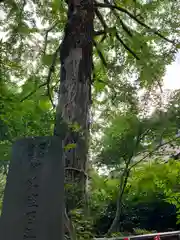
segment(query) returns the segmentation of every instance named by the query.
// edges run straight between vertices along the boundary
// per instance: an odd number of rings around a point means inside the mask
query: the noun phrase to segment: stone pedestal
[[[28,138],[19,140],[13,145],[12,158],[10,165],[4,197],[2,213],[0,221],[0,239],[5,240],[63,240],[63,228],[64,198],[64,173],[61,140],[56,137],[36,137],[34,138]]]

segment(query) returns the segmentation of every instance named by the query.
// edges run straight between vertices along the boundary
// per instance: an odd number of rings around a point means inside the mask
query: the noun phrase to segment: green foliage
[[[176,193],[179,196],[179,188],[180,184],[179,179],[179,169],[180,165],[179,162],[171,162],[164,164],[154,162],[152,163],[147,163],[132,171],[130,178],[129,178],[125,193],[123,197],[123,210],[120,223],[119,224],[121,233],[129,232],[132,234],[143,234],[148,232],[163,231],[167,231],[167,228],[172,228],[177,229],[176,224],[176,218],[179,214],[179,210],[176,206],[176,202],[169,201],[169,197],[172,196],[171,201]],[[112,179],[117,184],[111,185],[111,190],[108,194],[107,188],[103,188],[102,184],[99,185],[96,180],[95,184],[101,188],[101,192],[105,192],[105,197],[101,198],[94,198],[97,193],[92,190],[92,197],[94,200],[94,204],[98,213],[96,216],[93,211],[93,215],[95,220],[94,227],[97,234],[105,233],[107,228],[109,227],[116,211],[116,201],[117,195],[113,199],[111,196],[111,192],[117,193],[118,179]],[[160,181],[164,184],[169,184],[167,189],[172,189],[174,195],[166,195],[163,188],[156,183]],[[106,179],[106,185],[108,185],[108,181],[113,181],[110,179]],[[103,206],[104,211],[101,210],[101,203]],[[104,177],[100,177],[102,183]],[[98,199],[99,199],[99,206],[97,205]],[[141,230],[146,228],[146,231]]]
[[[122,233],[118,232],[116,233],[114,233],[110,236],[113,237],[122,237],[124,235]]]
[[[175,162],[171,162],[170,164],[170,168],[168,169],[167,167],[166,172],[163,173],[169,178],[165,181],[161,179],[163,178],[157,177],[155,182],[158,187],[162,190],[165,196],[165,199],[167,202],[176,206],[177,214],[177,224],[179,224],[180,222],[180,195],[179,191],[180,187],[180,164]]]
[[[164,155],[169,155],[168,149],[156,149],[158,145],[165,141],[169,141],[173,139],[180,125],[180,91],[173,92],[168,101],[167,105],[153,112],[151,116],[145,115],[146,109],[142,109],[142,103],[138,96],[139,90],[146,90],[150,93],[161,84],[165,71],[165,67],[173,61],[179,48],[180,2],[176,0],[168,1],[151,1],[115,0],[112,7],[107,6],[108,10],[104,11],[105,4],[97,6],[102,18],[97,16],[97,11],[94,21],[94,28],[96,32],[100,30],[103,34],[93,37],[98,46],[94,48],[93,57],[94,65],[92,95],[94,111],[100,110],[100,119],[103,119],[103,123],[96,122],[92,127],[92,132],[99,136],[99,131],[103,131],[102,139],[94,142],[92,158],[96,157],[96,165],[107,166],[108,177],[100,176],[95,172],[91,173],[89,200],[90,208],[94,219],[85,219],[81,210],[74,211],[74,223],[76,227],[79,239],[88,239],[92,237],[92,224],[97,222],[100,217],[112,217],[114,212],[109,210],[109,205],[113,205],[116,201],[118,193],[119,178],[111,179],[113,169],[117,177],[121,174],[125,164],[130,159],[131,166],[138,161],[137,157],[141,157],[150,152],[146,160],[156,155],[157,161],[151,165],[137,165],[135,170],[131,172],[123,198],[123,203],[127,202],[131,209],[127,213],[140,221],[141,210],[140,203],[149,212],[153,211],[155,204],[162,207],[164,201],[176,206],[178,221],[180,217],[179,192],[179,163],[162,164]],[[54,124],[54,111],[51,105],[51,100],[56,98],[58,91],[60,62],[56,52],[59,47],[67,20],[67,6],[65,1],[47,0],[45,4],[41,1],[23,1],[9,0],[0,2],[0,10],[2,17],[0,21],[2,36],[0,44],[1,51],[0,62],[0,162],[1,170],[6,169],[10,155],[10,148],[14,140],[20,137],[52,135]],[[74,201],[79,192],[78,186],[66,185],[66,191],[72,192],[69,201]],[[6,176],[0,173],[0,198],[1,200]],[[76,132],[80,131],[80,126],[76,124],[69,127]],[[170,142],[179,147],[180,140],[176,139]],[[69,144],[66,149],[74,148],[76,144]],[[106,31],[105,37],[102,42],[104,27]],[[158,201],[154,203],[153,199],[157,197]]]
[[[72,220],[77,235],[77,239],[84,240],[82,239],[89,240],[93,238],[92,225],[92,219],[87,217],[84,217],[84,213],[83,213],[82,209],[76,209],[71,212]]]
[[[141,159],[145,159],[153,154],[157,156],[162,154],[172,156],[168,152],[168,148],[179,144],[179,138],[175,135],[178,131],[180,125],[179,118],[180,120],[179,103],[179,92],[175,92],[172,98],[168,99],[168,104],[164,106],[164,110],[156,110],[149,116],[142,117],[137,114],[130,111],[114,114],[111,118],[110,124],[104,129],[104,134],[101,140],[101,151],[97,160],[98,164],[104,164],[109,167],[113,168],[114,166],[117,170],[125,164],[130,158],[134,164],[135,160],[138,155],[137,162]]]
[[[140,235],[153,233],[155,231],[149,231],[145,229],[143,229],[135,228],[134,231],[135,234]]]
[[[94,220],[98,218],[100,217],[98,216],[105,214],[107,208],[109,204],[109,202],[114,201],[116,200],[118,193],[118,179],[109,179],[106,177],[100,176],[96,173],[94,171],[93,175],[91,172],[91,181],[89,197],[89,205],[91,210],[91,214],[92,214]]]
[[[126,114],[128,115],[122,115],[118,116],[113,119],[110,128],[109,126],[105,132],[105,135],[103,139],[103,146],[106,146],[105,147],[102,151],[100,158],[101,158],[101,162],[110,166],[117,165],[130,158],[134,151],[134,149],[136,142],[136,138],[138,134],[139,129],[139,121],[136,116],[137,115],[130,114]]]
[[[129,180],[130,188],[131,190],[136,191],[136,193],[145,198],[148,197],[146,198],[154,197],[147,194],[151,192],[152,194],[157,193],[164,193],[159,186],[158,184],[157,186],[157,181],[160,181],[167,185],[171,189],[175,188],[176,191],[178,191],[178,187],[177,189],[179,182],[179,180],[180,162],[170,161],[164,164],[160,162],[158,163],[156,162],[148,163],[142,167],[142,166],[137,169],[133,171],[131,179]]]
[[[53,61],[53,55],[45,55],[43,56],[42,57],[42,63],[47,66],[50,67]]]
[[[135,2],[130,0],[126,1],[115,1],[113,4],[126,10],[125,11],[109,9],[102,12],[103,6],[97,7],[104,20],[106,26],[106,38],[102,41],[103,34],[99,35],[94,38],[97,43],[98,48],[107,63],[108,69],[102,64],[102,59],[96,50],[94,52],[94,89],[93,94],[96,100],[100,93],[105,93],[109,101],[116,102],[127,102],[127,95],[131,96],[133,85],[129,80],[132,77],[136,76],[136,87],[147,87],[156,85],[160,82],[165,71],[165,66],[169,64],[173,61],[177,49],[179,45],[178,41],[179,37],[179,10],[180,6],[178,1],[164,1],[167,3],[155,1],[134,3]],[[27,80],[29,76],[39,77],[41,82],[46,82],[43,76],[47,69],[52,63],[52,59],[62,37],[67,18],[66,13],[67,7],[65,2],[54,0],[48,1],[44,4],[40,1],[31,1],[27,3],[23,1],[10,1],[2,2],[0,7],[3,13],[1,21],[2,30],[6,35],[3,39],[1,47],[3,51],[2,58],[3,65],[5,64],[9,66],[8,72],[12,78],[18,74],[17,83],[23,79]],[[96,16],[94,21],[95,31],[101,30],[105,27],[102,21]],[[56,67],[50,83],[50,87],[57,83],[58,79],[59,67]],[[114,101],[114,95],[118,98]],[[128,83],[129,87],[125,87]],[[57,60],[56,64],[59,65]]]

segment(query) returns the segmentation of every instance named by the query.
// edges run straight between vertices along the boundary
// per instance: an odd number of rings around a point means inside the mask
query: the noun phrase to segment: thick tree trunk
[[[89,125],[89,113],[91,102],[91,81],[92,59],[93,22],[94,17],[93,4],[93,0],[68,0],[68,18],[64,33],[64,38],[61,44],[60,56],[61,62],[61,80],[59,94],[59,98],[56,117],[55,131],[55,135],[61,135],[64,127],[61,124],[61,119],[69,126],[64,136],[64,145],[73,144],[68,147],[75,147],[65,151],[65,162],[66,182],[69,186],[71,185],[70,189],[76,189],[76,199],[73,200],[69,207],[74,208],[75,204],[83,199],[85,189],[86,175],[86,170],[88,147]],[[74,131],[70,126],[75,125],[80,127],[80,131]]]

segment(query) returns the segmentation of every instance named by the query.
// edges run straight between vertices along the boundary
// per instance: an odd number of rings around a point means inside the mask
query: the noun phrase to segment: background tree
[[[123,113],[119,115],[117,113],[113,118],[111,123],[112,124],[105,129],[105,134],[102,141],[102,150],[97,160],[98,164],[105,164],[111,172],[113,171],[119,175],[117,172],[121,171],[119,187],[119,193],[117,199],[117,205],[116,214],[113,222],[108,231],[108,235],[115,231],[116,231],[119,226],[120,218],[122,213],[123,203],[123,197],[131,170],[139,164],[147,161],[149,157],[155,160],[158,156],[171,157],[169,150],[172,151],[173,145],[179,144],[179,135],[176,135],[179,129],[179,113],[176,109],[178,103],[176,93],[174,100],[170,99],[164,110],[156,110],[151,116],[145,117],[139,116],[130,112]]]
[[[178,210],[175,203],[170,203],[162,187],[157,183],[168,183],[168,189],[173,189],[174,194],[178,194],[179,179],[178,181],[179,162],[170,161],[166,164],[162,164],[162,159],[159,159],[159,163],[147,161],[147,162],[132,171],[127,183],[122,202],[123,203],[123,207],[121,215],[121,219],[117,230],[118,234],[126,235],[130,234],[138,234],[147,233],[145,230],[152,232],[161,232],[170,230],[178,230],[179,224],[176,223],[179,215]],[[96,184],[92,192],[94,215],[94,228],[97,236],[102,236],[106,233],[112,222],[116,213],[116,201],[119,189],[118,186],[119,179],[116,177],[111,178],[104,176],[99,178],[99,180],[94,180]]]

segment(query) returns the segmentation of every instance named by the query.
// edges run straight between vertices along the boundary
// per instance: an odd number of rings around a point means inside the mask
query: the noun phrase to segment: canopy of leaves
[[[134,88],[147,87],[159,84],[165,71],[165,66],[172,62],[179,46],[179,13],[180,5],[179,1],[145,1],[123,0],[110,2],[107,0],[102,3],[95,1],[94,38],[94,95],[95,101],[100,93],[108,93],[103,101],[114,103],[114,99],[132,104],[132,95]],[[58,81],[59,68],[59,64],[57,60],[59,48],[67,18],[66,16],[67,6],[65,1],[49,0],[44,2],[40,1],[9,0],[0,2],[0,8],[2,15],[0,23],[2,35],[1,53],[1,64],[5,65],[3,71],[9,78],[25,84],[24,88],[28,89],[29,94],[36,89],[46,87],[48,92],[49,97],[55,94]],[[137,80],[132,85],[131,79]],[[28,84],[32,84],[29,89]],[[52,73],[52,66],[54,70]]]
[[[134,162],[137,157],[138,161],[140,156],[143,158],[145,153],[149,157],[148,152],[151,156],[154,152],[157,157],[157,151],[160,155],[164,153],[164,156],[168,155],[172,156],[168,152],[169,149],[173,149],[179,142],[179,138],[177,133],[179,132],[179,121],[180,117],[179,108],[179,91],[175,91],[166,104],[162,110],[155,110],[150,116],[144,117],[131,112],[116,114],[113,116],[109,126],[104,129],[104,133],[102,137],[101,146],[101,151],[97,158],[96,162],[99,164],[104,164],[110,167],[115,167],[116,169],[130,158]]]

